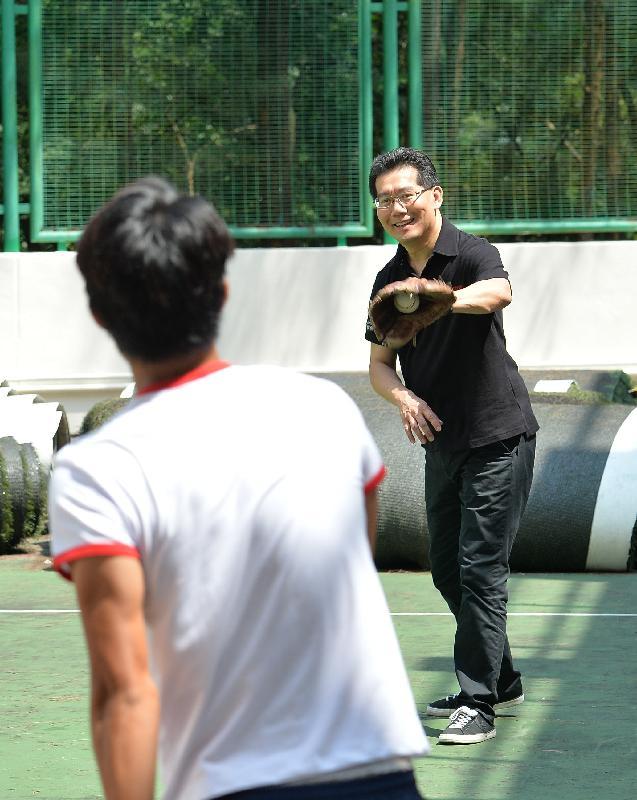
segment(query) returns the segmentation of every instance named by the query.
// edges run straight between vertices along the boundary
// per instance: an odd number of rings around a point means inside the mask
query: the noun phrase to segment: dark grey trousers
[[[494,716],[493,704],[522,694],[521,675],[514,667],[506,632],[507,581],[509,574],[509,557],[531,486],[535,454],[535,435],[521,434],[509,439],[459,452],[447,452],[435,442],[426,445],[425,487],[432,579],[457,620],[454,650],[454,664],[463,703],[479,711],[492,723]]]
[[[277,786],[258,788],[225,795],[217,800],[424,800],[417,788],[413,772],[408,770],[363,778],[334,782],[295,786]]]

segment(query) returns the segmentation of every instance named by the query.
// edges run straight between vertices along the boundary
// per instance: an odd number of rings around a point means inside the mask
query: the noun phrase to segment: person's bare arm
[[[140,561],[124,556],[82,558],[71,565],[72,576],[76,586],[90,657],[92,689],[91,711],[93,742],[106,800],[152,800],[154,792],[159,711],[158,693],[149,672],[143,605],[144,599],[144,578]]]
[[[435,432],[439,432],[443,426],[441,421],[427,403],[405,387],[396,371],[396,352],[387,347],[371,344],[369,373],[372,386],[376,392],[398,408],[406,435],[411,443],[433,441]]]
[[[510,283],[506,278],[492,278],[478,281],[462,289],[455,290],[456,299],[451,309],[451,313],[478,314],[485,314],[494,312],[509,305],[512,299]]]
[[[375,487],[365,492],[365,503],[367,523],[367,529],[369,542],[372,555],[375,555],[375,550],[377,535],[377,517],[378,505],[377,488]]]

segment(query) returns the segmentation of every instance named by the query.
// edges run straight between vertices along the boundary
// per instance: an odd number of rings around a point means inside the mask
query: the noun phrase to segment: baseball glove
[[[370,303],[369,314],[376,336],[382,344],[395,349],[399,348],[415,337],[417,333],[448,313],[455,301],[455,295],[450,285],[439,279],[411,278],[391,283],[379,290]]]

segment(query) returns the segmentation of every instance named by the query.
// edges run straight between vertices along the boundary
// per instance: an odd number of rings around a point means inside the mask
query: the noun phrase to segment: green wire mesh
[[[117,188],[140,175],[165,175],[183,190],[209,197],[232,226],[288,227],[360,223],[362,216],[360,187],[361,115],[358,3],[347,0],[95,0],[43,0],[42,24],[44,229],[60,231],[78,229]]]
[[[637,217],[637,60],[634,55],[637,38],[637,4],[632,0],[429,0],[423,3],[423,147],[433,157],[446,193],[445,206],[449,215],[457,220],[551,220]]]

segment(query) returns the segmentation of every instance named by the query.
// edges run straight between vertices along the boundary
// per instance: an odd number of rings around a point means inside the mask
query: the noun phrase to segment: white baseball
[[[409,314],[415,312],[419,306],[419,297],[415,293],[407,291],[396,292],[394,296],[394,303],[395,307],[400,313]]]

